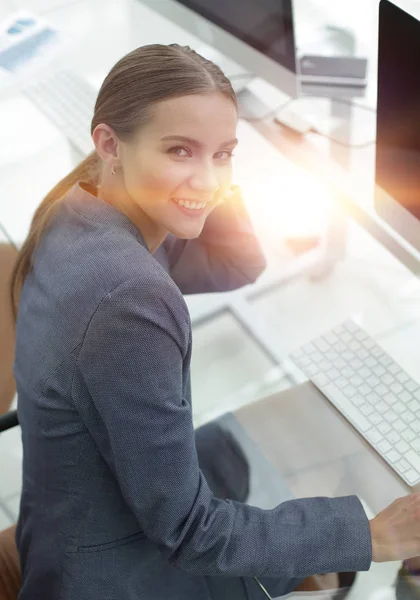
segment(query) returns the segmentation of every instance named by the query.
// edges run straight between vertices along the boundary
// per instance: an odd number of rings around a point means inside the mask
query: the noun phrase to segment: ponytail
[[[38,207],[33,217],[28,235],[19,251],[12,273],[10,290],[13,318],[16,323],[20,293],[25,279],[32,267],[33,255],[36,250],[43,232],[51,218],[59,206],[59,202],[74,185],[79,181],[83,181],[97,187],[99,179],[99,168],[100,162],[96,151],[93,151],[70,173],[57,184],[47,195]]]

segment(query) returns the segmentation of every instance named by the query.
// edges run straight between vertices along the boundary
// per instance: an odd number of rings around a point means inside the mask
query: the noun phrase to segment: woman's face
[[[142,212],[163,231],[171,233],[180,238],[194,238],[199,235],[209,214],[226,194],[231,184],[232,176],[231,154],[236,144],[237,111],[232,101],[220,93],[190,95],[163,101],[153,106],[150,122],[141,129],[133,141],[121,145],[120,159],[126,192]]]

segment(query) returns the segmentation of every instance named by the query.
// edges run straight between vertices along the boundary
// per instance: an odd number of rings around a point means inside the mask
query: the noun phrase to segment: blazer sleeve
[[[198,238],[191,240],[178,239],[172,235],[168,235],[161,250],[167,254],[170,275],[183,294],[189,294],[229,291],[254,282],[266,267],[266,260],[263,251],[255,233],[238,186],[234,186],[231,197],[214,209],[207,219],[202,232]]]
[[[303,499],[284,502],[272,510],[264,510],[233,501],[216,499],[212,494],[198,465],[191,407],[181,383],[189,376],[189,316],[181,295],[172,282],[142,281],[134,278],[107,294],[92,317],[79,352],[75,373],[89,393],[75,404],[117,481],[125,499],[147,537],[156,543],[170,564],[185,571],[202,575],[263,576],[296,578],[326,572],[368,570],[371,562],[371,543],[369,522],[357,497]],[[90,425],[86,396],[94,406],[95,426]]]

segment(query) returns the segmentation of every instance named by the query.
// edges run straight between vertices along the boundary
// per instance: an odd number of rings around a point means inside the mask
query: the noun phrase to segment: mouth
[[[194,218],[197,218],[203,215],[206,209],[208,203],[200,202],[193,201],[182,198],[171,198],[172,201],[182,213]]]

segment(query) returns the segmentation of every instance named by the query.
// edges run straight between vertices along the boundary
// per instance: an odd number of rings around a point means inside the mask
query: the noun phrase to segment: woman
[[[54,188],[39,207],[13,273],[12,294],[17,317],[15,370],[24,453],[22,502],[16,537],[22,564],[21,600],[187,600],[263,598],[263,592],[253,577],[258,577],[273,597],[290,592],[306,575],[368,569],[372,558],[370,525],[357,497],[296,500],[267,511],[213,495],[199,467],[192,421],[190,389],[191,324],[182,293],[231,289],[253,281],[264,268],[264,260],[238,193],[230,197],[231,157],[236,141],[237,108],[231,84],[216,66],[185,47],[153,45],[134,50],[114,66],[99,91],[91,128],[96,151]]]

